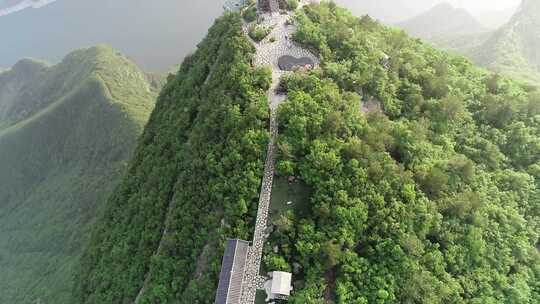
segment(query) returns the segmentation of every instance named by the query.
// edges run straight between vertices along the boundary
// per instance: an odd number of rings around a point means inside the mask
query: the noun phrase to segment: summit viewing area
[[[257,12],[253,21],[247,21],[244,15],[244,32],[256,49],[256,53],[253,59],[254,66],[266,66],[271,68],[272,74],[272,84],[268,92],[268,101],[271,115],[269,128],[270,136],[267,152],[264,173],[261,188],[255,229],[252,243],[240,240],[229,240],[222,263],[220,278],[215,300],[215,304],[255,304],[257,290],[266,290],[268,304],[277,299],[286,300],[292,289],[292,277],[290,273],[280,272],[273,272],[266,275],[260,273],[264,245],[267,237],[268,221],[268,216],[275,172],[274,168],[278,127],[277,110],[280,104],[286,100],[287,96],[277,90],[283,75],[298,70],[315,68],[319,63],[319,59],[312,52],[295,42],[292,38],[297,29],[292,18],[295,10],[316,1],[299,1],[297,7],[280,6],[281,2],[277,0],[260,0],[256,3],[249,4],[244,1],[228,2],[224,8],[244,13],[250,10]],[[245,250],[238,250],[239,246],[243,248],[250,244]],[[243,273],[242,280],[240,278],[239,271]]]

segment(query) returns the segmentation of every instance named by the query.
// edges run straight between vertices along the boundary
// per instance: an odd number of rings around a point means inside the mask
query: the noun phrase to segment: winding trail
[[[254,304],[257,289],[261,289],[266,279],[259,274],[262,260],[263,250],[267,237],[268,217],[273,181],[275,173],[276,144],[278,133],[278,123],[277,110],[280,104],[286,100],[287,96],[278,92],[281,77],[289,72],[280,70],[278,63],[280,57],[288,55],[298,58],[305,57],[312,59],[316,66],[320,60],[308,50],[293,42],[291,38],[296,30],[296,26],[290,22],[292,11],[286,14],[274,13],[262,13],[258,14],[262,20],[259,25],[273,28],[271,32],[265,39],[258,43],[250,39],[256,50],[253,62],[255,66],[269,66],[272,70],[272,83],[268,92],[268,98],[270,110],[270,123],[269,127],[270,137],[268,145],[264,172],[260,195],[253,241],[249,251],[243,281],[242,304]],[[249,24],[244,24],[243,30],[248,38]],[[300,7],[307,4],[312,1],[301,1]]]

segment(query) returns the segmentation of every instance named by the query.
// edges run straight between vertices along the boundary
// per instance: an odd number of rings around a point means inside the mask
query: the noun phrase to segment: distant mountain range
[[[517,9],[517,6],[508,9],[500,10],[494,10],[482,12],[475,15],[476,19],[485,27],[491,29],[498,29],[509,21]]]
[[[151,112],[160,85],[158,79],[147,75],[117,51],[105,46],[99,46],[72,52],[59,64],[51,66],[43,62],[27,59],[19,61],[13,68],[0,74],[0,303],[18,304],[39,303],[72,304],[71,295],[74,267],[80,254],[82,245],[87,239],[87,229],[99,213],[107,198],[125,171],[138,138]]]
[[[456,8],[448,3],[441,3],[424,13],[416,17],[404,22],[398,23],[397,26],[407,31],[410,35],[425,39],[431,39],[442,36],[455,35],[474,34],[487,31],[467,10],[460,8]]]
[[[463,54],[480,65],[492,71],[530,82],[540,82],[540,20],[540,2],[535,0],[524,0],[511,18],[498,16],[498,22],[507,18],[510,20],[495,30],[491,30],[478,21],[474,16],[463,9],[456,8],[447,3],[439,4],[423,14],[396,25],[410,34],[428,41],[437,47],[445,48]]]
[[[367,14],[388,24],[391,24],[402,21],[422,13],[427,7],[431,7],[437,4],[438,0],[417,0],[413,1],[407,0],[365,0],[361,1],[355,0],[336,0],[336,3],[345,6],[357,15],[363,15]]]
[[[445,2],[455,7],[461,7],[465,8],[485,27],[492,29],[498,28],[508,21],[517,7],[519,3],[514,4],[517,0],[501,0],[495,3],[488,0],[475,1],[451,0],[363,0],[336,0],[335,2],[348,8],[358,16],[367,14],[387,24],[394,24],[404,22],[421,15],[431,8]],[[439,20],[439,22],[443,22],[447,20]],[[486,8],[491,7],[491,9]]]
[[[540,81],[540,1],[536,0],[524,0],[516,13],[507,24],[495,32],[481,45],[473,52],[472,57],[478,63],[494,71],[535,82]]]
[[[81,47],[105,43],[112,46],[146,69],[165,71],[182,60],[196,45],[204,35],[212,21],[223,11],[221,0],[205,0],[189,1],[189,9],[185,8],[187,1],[169,0],[150,1],[136,0],[61,0],[37,9],[25,9],[16,13],[0,17],[0,44],[7,47],[0,47],[0,67],[12,67],[21,58],[26,57],[41,58],[51,62],[59,62],[65,54]],[[51,0],[41,1],[18,0],[0,7],[5,9],[6,5],[20,7],[27,4],[42,5]]]

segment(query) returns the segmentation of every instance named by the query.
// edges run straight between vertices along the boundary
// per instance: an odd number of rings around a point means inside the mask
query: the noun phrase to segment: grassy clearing
[[[272,222],[280,216],[290,210],[303,214],[309,206],[310,191],[307,185],[300,181],[290,184],[287,182],[286,178],[281,177],[274,179],[270,208],[270,221]]]
[[[249,29],[249,35],[254,41],[259,42],[266,38],[271,32],[273,28],[259,25],[252,25]]]
[[[255,302],[255,304],[265,304],[266,302],[265,303],[266,296],[266,292],[262,290],[257,290]]]

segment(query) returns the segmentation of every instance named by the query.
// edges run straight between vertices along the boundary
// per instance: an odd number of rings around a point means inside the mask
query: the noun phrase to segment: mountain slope
[[[28,91],[36,89],[38,92],[42,88],[37,88],[41,83],[36,81],[44,75],[47,64],[28,59],[19,61],[10,71],[0,74],[0,106],[0,130],[10,126],[30,115],[44,103],[47,98],[41,98]],[[21,96],[26,94],[26,97]]]
[[[394,29],[385,27],[367,17],[358,19],[332,2],[308,6],[297,14],[295,41],[317,51],[321,59],[320,68],[307,72],[304,68],[284,78],[279,89],[288,95],[278,109],[279,134],[277,170],[284,187],[300,187],[303,191],[282,191],[283,202],[272,206],[270,234],[264,253],[264,269],[292,271],[294,291],[288,303],[536,303],[540,302],[540,255],[538,251],[540,224],[540,94],[512,80],[486,73],[463,58],[439,51]],[[195,54],[187,59],[162,92],[125,179],[110,198],[105,214],[96,226],[81,263],[76,292],[81,303],[213,303],[224,244],[227,238],[250,239],[261,181],[266,141],[268,72],[251,66],[254,50],[242,33],[240,16],[229,14],[217,21]],[[288,199],[287,192],[293,192],[302,199]],[[377,106],[363,107],[364,101]]]
[[[391,24],[404,21],[422,13],[427,8],[432,7],[437,4],[438,0],[419,0],[415,1],[399,0],[366,0],[362,1],[352,0],[337,0],[336,3],[344,7],[348,8],[354,13],[358,15],[365,15],[367,14],[387,24]]]
[[[212,303],[224,243],[227,237],[248,237],[256,207],[268,136],[267,128],[269,115],[266,104],[266,91],[270,85],[269,71],[251,68],[250,60],[255,50],[242,33],[240,18],[236,15],[227,15],[216,22],[195,54],[185,60],[178,74],[170,79],[162,92],[130,166],[127,176],[109,199],[105,215],[94,229],[91,241],[82,260],[77,289],[77,299],[82,303],[131,303],[138,297],[141,303]]]
[[[519,2],[514,5],[505,9],[501,10],[492,10],[484,11],[476,15],[476,17],[481,24],[485,27],[491,29],[497,29],[503,26],[508,23],[515,12],[519,6]]]
[[[533,0],[523,0],[522,4],[510,21],[510,22],[497,31],[482,45],[477,50],[474,55],[474,59],[480,64],[494,71],[535,82],[540,81],[540,52],[538,51],[540,46],[540,2]]]
[[[276,219],[274,232],[268,245],[267,269],[283,268],[294,272],[295,290],[291,303],[461,303],[537,303],[540,299],[540,255],[536,249],[540,211],[539,189],[540,133],[540,95],[536,92],[528,92],[512,81],[488,74],[463,59],[431,48],[396,31],[385,28],[368,18],[358,19],[330,4],[311,7],[300,18],[296,39],[320,51],[323,58],[322,71],[290,77],[285,83],[289,97],[280,110],[281,133],[280,138],[281,155],[277,166],[285,176],[295,175],[312,189],[307,208],[292,208]],[[365,100],[380,100],[383,113],[358,114],[358,101],[353,92],[362,92]]]
[[[397,26],[403,29],[412,36],[429,40],[441,36],[450,36],[481,33],[487,30],[473,17],[473,16],[464,9],[454,7],[448,3],[441,3],[424,13],[416,17],[401,23],[397,24]]]
[[[151,111],[156,94],[146,75],[124,57],[108,47],[101,46],[72,52],[58,65],[49,67],[30,60],[24,60],[0,75],[0,266],[0,303],[31,303],[38,298],[47,303],[72,303],[71,294],[73,274],[88,228],[124,171],[126,160],[130,158],[138,137]]]

